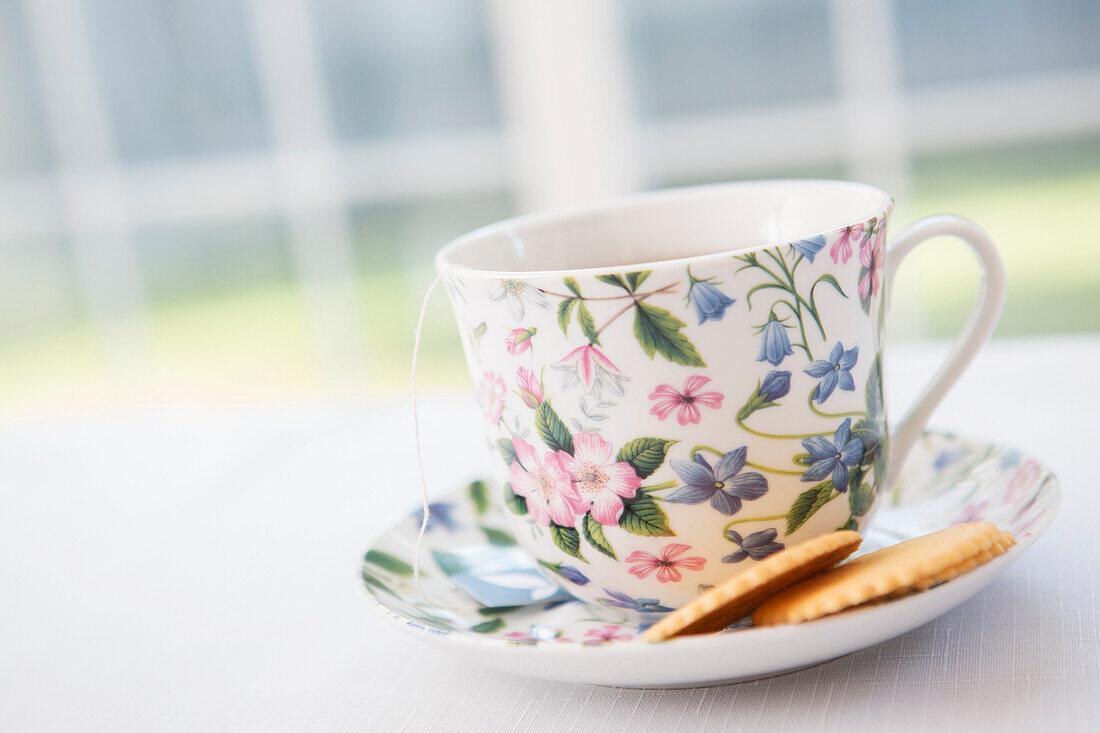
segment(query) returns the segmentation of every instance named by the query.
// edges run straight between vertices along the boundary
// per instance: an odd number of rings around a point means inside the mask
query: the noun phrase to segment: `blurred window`
[[[241,0],[85,0],[93,50],[114,131],[115,146],[122,161],[134,161],[259,149],[267,144],[267,128],[253,64],[252,41]]]
[[[672,3],[655,0],[626,0],[623,6],[638,109],[643,117],[661,118],[686,113],[749,108],[757,105],[830,98],[835,92],[830,45],[828,4],[811,0],[752,0],[732,3],[721,0],[684,0]]]
[[[0,241],[0,308],[0,344],[7,339],[24,338],[46,327],[72,322],[82,310],[72,281],[71,254],[60,236],[29,235]]]
[[[41,171],[49,166],[50,157],[43,129],[43,120],[38,90],[34,82],[20,5],[18,0],[0,0],[0,176]]]
[[[503,97],[533,75],[544,74],[564,100],[583,86],[554,64],[512,63],[502,75],[500,48],[526,63],[539,44],[497,43],[493,33],[516,33],[539,42],[539,16],[556,6],[461,0],[435,3],[335,0],[55,0],[80,12],[59,19],[31,0],[0,1],[0,412],[83,401],[103,391],[113,368],[138,353],[130,372],[153,377],[157,394],[294,396],[337,385],[332,360],[347,359],[355,388],[381,391],[405,388],[412,330],[436,249],[456,235],[513,214],[530,185],[507,145],[530,100]],[[606,98],[630,99],[628,114],[605,127],[637,143],[634,164],[651,186],[773,176],[855,177],[885,184],[899,196],[898,224],[945,209],[972,217],[988,228],[1004,254],[1012,287],[999,335],[1099,330],[1100,287],[1100,3],[1093,0],[737,0],[612,0],[609,6],[573,7],[557,19],[590,35],[573,57],[584,70],[608,59]],[[958,243],[923,247],[903,271],[894,305],[893,337],[947,336],[956,330],[975,287],[971,262]],[[452,320],[439,297],[427,322],[423,383],[455,386],[463,381]],[[102,295],[138,292],[121,321],[142,321],[144,336],[112,352],[116,329]],[[297,119],[294,101],[301,95],[321,97],[322,113]],[[897,99],[898,111],[860,107],[867,95]],[[362,329],[363,350],[338,348]],[[612,104],[592,117],[615,117],[625,105]],[[128,399],[131,383],[125,386],[104,399]],[[568,157],[569,142],[545,148]],[[865,139],[883,133],[872,155]]]
[[[153,305],[191,300],[273,286],[287,287],[294,279],[282,221],[269,217],[203,224],[173,225],[144,228],[135,233],[140,246],[142,268],[146,278],[146,290]]]
[[[423,3],[366,3],[353,0],[319,0],[313,6],[336,132],[341,139],[356,139],[390,135],[401,136],[495,127],[498,123],[497,104],[494,93],[487,38],[479,3],[475,0],[455,0],[431,4],[429,12]]]
[[[905,85],[912,87],[1076,69],[1100,64],[1100,3],[1095,0],[908,0],[897,0],[896,12],[902,75]]]

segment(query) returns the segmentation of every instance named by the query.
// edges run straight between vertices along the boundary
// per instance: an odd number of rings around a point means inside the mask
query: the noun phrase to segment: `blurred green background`
[[[500,3],[283,3],[75,0],[45,4],[0,0],[0,336],[0,417],[144,402],[299,399],[336,395],[390,395],[406,390],[414,324],[436,250],[456,235],[507,216],[559,202],[517,163],[555,132],[522,127],[545,100],[515,93],[516,84],[570,71],[539,66],[539,24]],[[606,44],[574,50],[612,68],[601,83],[622,98],[616,109],[576,110],[571,121],[609,115],[635,140],[621,172],[610,165],[608,192],[721,180],[806,176],[866,179],[897,193],[893,231],[923,215],[951,211],[978,220],[1000,245],[1009,273],[1009,299],[997,337],[1097,331],[1100,320],[1100,4],[1070,1],[817,3],[806,0],[660,3],[594,3],[591,17],[559,17],[559,24],[588,23]],[[948,337],[958,329],[976,292],[977,269],[960,243],[944,241],[919,250],[901,272],[890,340]],[[440,294],[429,313],[421,380],[435,389],[463,387],[466,378],[449,308]],[[57,22],[57,9],[78,12],[81,23]]]

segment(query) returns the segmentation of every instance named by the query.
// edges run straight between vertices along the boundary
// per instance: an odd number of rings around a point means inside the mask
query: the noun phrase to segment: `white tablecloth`
[[[939,620],[893,640],[809,670],[769,680],[710,689],[653,692],[550,683],[484,670],[417,642],[372,614],[359,588],[358,565],[366,542],[416,502],[408,412],[405,404],[311,404],[166,408],[8,422],[0,433],[0,730],[208,731],[511,730],[780,730],[848,726],[861,730],[1039,729],[1056,731],[1100,726],[1100,543],[1098,539],[1100,440],[1100,338],[1001,341],[987,349],[935,417],[932,424],[1013,444],[1048,460],[1063,480],[1062,512],[1045,537],[988,590]],[[483,450],[464,397],[430,398],[424,406],[430,487],[443,492],[478,472],[464,452]],[[897,348],[888,354],[888,392],[897,415],[945,350],[939,345]]]

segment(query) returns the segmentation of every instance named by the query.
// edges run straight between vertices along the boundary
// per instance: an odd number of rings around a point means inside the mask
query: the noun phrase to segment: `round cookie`
[[[829,569],[858,549],[862,539],[859,533],[846,529],[817,537],[780,551],[764,559],[743,573],[719,585],[664,617],[645,632],[642,637],[645,641],[660,641],[676,637],[720,631],[749,613],[765,599],[784,588]]]
[[[1002,555],[1016,543],[1015,537],[1009,532],[1002,530],[1000,538],[988,549],[969,559],[947,568],[940,573],[920,581],[912,586],[899,589],[885,597],[883,601],[899,598],[916,592],[923,591],[970,571]]]
[[[753,615],[753,623],[758,626],[794,623],[815,619],[857,605],[918,587],[925,581],[940,578],[948,571],[980,556],[1002,539],[1002,532],[989,522],[977,522],[948,528],[885,548],[861,557],[774,595],[758,607]]]
[[[1002,555],[1016,544],[1016,538],[1009,532],[1002,530],[999,538],[990,548],[967,560],[946,569],[939,574],[921,581],[914,586],[913,590],[924,590],[970,571]]]

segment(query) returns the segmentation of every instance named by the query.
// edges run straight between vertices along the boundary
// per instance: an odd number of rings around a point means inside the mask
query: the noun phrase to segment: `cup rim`
[[[523,278],[576,276],[618,272],[625,268],[643,270],[666,266],[682,266],[714,260],[832,232],[863,222],[894,207],[894,200],[887,192],[870,184],[840,179],[812,178],[777,178],[744,180],[657,189],[517,215],[479,228],[451,240],[438,251],[434,259],[436,270],[441,273],[450,269],[498,278]],[[770,240],[747,246],[696,255],[591,267],[522,270],[495,270],[465,265],[455,259],[455,254],[463,248],[502,232],[557,221],[567,221],[600,212],[620,215],[655,202],[692,198],[696,196],[757,186],[789,186],[793,184],[822,184],[869,192],[877,198],[877,204],[861,216],[848,219],[831,226],[810,231],[781,240]]]

